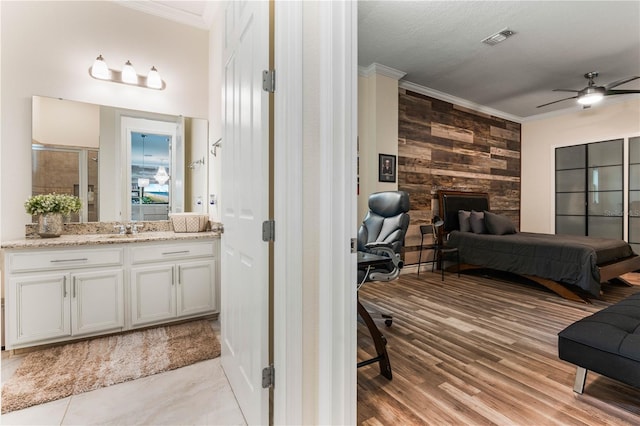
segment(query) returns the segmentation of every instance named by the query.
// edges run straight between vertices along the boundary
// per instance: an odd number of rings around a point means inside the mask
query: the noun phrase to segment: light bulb
[[[578,98],[577,100],[580,104],[585,105],[592,105],[602,100],[603,98],[603,94],[601,93],[591,93],[589,94],[588,94]]]
[[[159,73],[155,67],[156,66],[152,66],[152,67],[148,74],[147,79],[147,87],[152,88],[158,89],[162,88],[162,80]]]
[[[91,70],[91,74],[94,78],[107,80],[110,79],[110,71],[102,55],[99,55],[94,62]]]
[[[148,186],[149,184],[149,179],[147,178],[138,178],[138,186],[143,188]]]
[[[133,84],[137,84],[138,80],[137,74],[130,61],[128,60],[125,64],[122,71],[122,81],[126,83]]]

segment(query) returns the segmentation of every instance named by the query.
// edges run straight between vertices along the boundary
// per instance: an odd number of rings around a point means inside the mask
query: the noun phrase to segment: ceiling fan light
[[[94,78],[106,80],[110,79],[110,71],[102,55],[99,55],[94,62],[91,68],[91,74]]]
[[[582,96],[577,99],[578,103],[582,104],[583,105],[589,105],[589,106],[597,103],[601,101],[604,97],[602,93],[599,93],[595,92],[597,93],[592,93]]]

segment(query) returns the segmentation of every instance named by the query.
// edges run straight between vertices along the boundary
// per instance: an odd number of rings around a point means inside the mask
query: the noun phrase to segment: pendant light
[[[154,177],[159,184],[163,185],[169,180],[169,176],[164,166],[159,166],[158,170],[155,176]]]
[[[146,136],[147,135],[143,134],[141,135],[142,139],[142,170],[140,174],[141,176],[144,174],[145,168],[145,140]],[[149,179],[147,178],[139,177],[138,180],[138,187],[143,188],[147,187],[149,184]],[[141,204],[142,202],[142,197],[141,199]]]

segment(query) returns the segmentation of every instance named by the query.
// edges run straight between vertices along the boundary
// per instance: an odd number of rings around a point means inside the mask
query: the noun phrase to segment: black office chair
[[[401,253],[409,223],[409,217],[408,213],[410,205],[408,192],[400,191],[389,191],[371,194],[368,201],[369,210],[358,232],[358,251],[388,257],[389,261],[370,266],[358,268],[358,290],[365,282],[379,281],[386,282],[396,279],[400,274],[403,264]],[[361,304],[358,297],[358,312],[367,326],[376,346],[377,356],[371,359],[358,363],[358,368],[379,361],[381,374],[389,379],[392,378],[391,369],[386,351],[386,340],[375,324],[371,316]],[[392,316],[383,314],[387,326],[392,325]]]
[[[358,231],[358,251],[390,257],[388,265],[367,271],[359,268],[358,278],[359,284],[368,281],[390,281],[397,278],[403,265],[400,254],[409,223],[409,217],[408,213],[410,205],[408,192],[400,191],[376,192],[370,195],[368,200],[369,210]]]
[[[444,270],[445,272],[444,262],[449,255],[455,254],[458,278],[460,275],[460,261],[458,248],[448,246],[444,240],[442,233],[444,222],[439,216],[434,216],[432,225],[424,225],[420,226],[421,236],[421,245],[419,255],[418,271],[417,275],[419,276],[420,272],[420,268],[422,261],[422,255],[423,249],[432,250],[433,254],[432,260],[427,260],[423,263],[431,263],[433,272],[436,264],[438,264],[441,270],[441,280],[444,281]],[[431,244],[424,244],[424,239],[425,235],[433,239]]]

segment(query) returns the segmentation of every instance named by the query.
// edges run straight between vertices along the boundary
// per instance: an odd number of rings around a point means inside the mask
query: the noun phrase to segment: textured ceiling
[[[551,92],[555,88],[580,90],[588,84],[582,75],[590,71],[601,72],[595,83],[602,85],[630,76],[640,76],[640,1],[621,2],[565,1],[552,2],[534,1],[517,2],[497,1],[431,1],[409,2],[387,1],[360,1],[358,5],[358,63],[364,67],[378,63],[407,73],[404,80],[518,117],[525,117],[565,108],[579,108],[573,99],[537,110],[535,106],[573,95],[571,93]],[[481,40],[507,27],[516,32],[514,36],[495,46],[484,45]],[[640,89],[640,79],[617,88],[622,89]],[[605,98],[610,102],[617,98],[639,95],[620,95]]]
[[[516,120],[569,108],[580,108],[573,99],[542,108],[535,107],[573,94],[551,91],[555,88],[580,90],[588,84],[583,75],[591,70],[600,72],[595,84],[602,85],[630,76],[640,76],[640,1],[365,1],[358,1],[358,64],[364,68],[376,63],[407,73],[403,80],[467,101],[467,105],[482,107]],[[222,3],[217,1],[117,1],[123,5],[206,29]],[[495,46],[484,45],[481,40],[507,27],[518,34]],[[616,89],[640,89],[640,79],[620,86]],[[603,103],[609,103],[640,95],[608,96]]]

